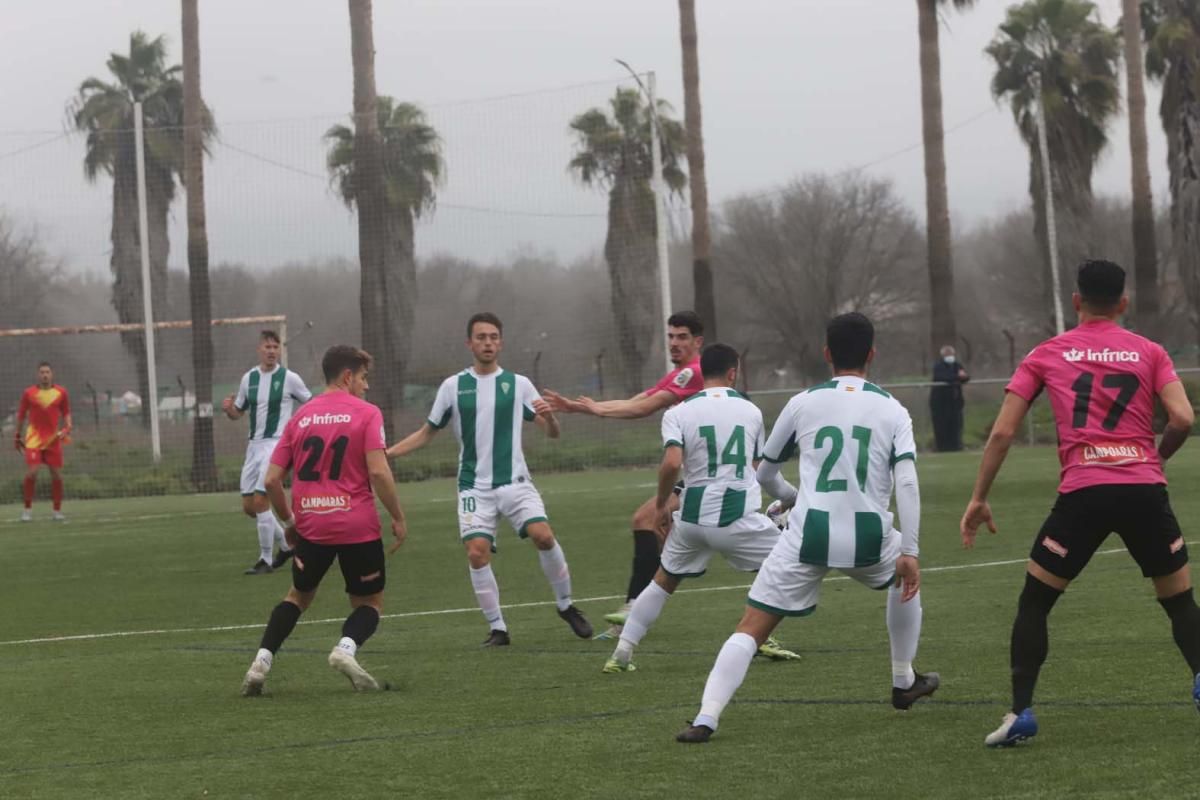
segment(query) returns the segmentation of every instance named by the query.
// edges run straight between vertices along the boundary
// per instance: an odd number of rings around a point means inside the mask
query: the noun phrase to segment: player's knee
[[[538,550],[551,550],[555,546],[556,542],[553,532],[549,525],[543,522],[539,522],[527,526],[525,532]]]
[[[652,530],[655,528],[656,518],[653,508],[648,508],[642,505],[633,515],[631,519],[631,529],[635,531],[644,530]]]
[[[466,551],[468,560],[471,567],[475,569],[480,569],[486,566],[490,563],[491,555],[491,544],[489,540],[483,537],[469,540],[466,544]]]
[[[750,635],[760,647],[775,628],[781,618],[777,616],[752,607],[747,607],[743,617],[736,628],[736,632]]]
[[[307,610],[313,599],[315,592],[302,592],[292,587],[288,592],[284,599],[285,601],[297,606],[303,612]]]
[[[261,494],[257,494],[252,497],[252,510],[255,515],[271,510],[269,500],[266,495]]]
[[[365,596],[358,596],[350,595],[351,608],[356,608],[364,606],[370,607],[381,613],[383,606],[383,593],[379,592],[374,594]]]
[[[654,577],[654,582],[665,591],[670,594],[674,592],[680,584],[681,579],[677,577],[669,575],[660,567]]]

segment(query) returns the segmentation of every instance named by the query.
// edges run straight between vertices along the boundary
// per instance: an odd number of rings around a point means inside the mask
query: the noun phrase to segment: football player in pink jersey
[[[372,357],[356,347],[336,345],[325,352],[321,365],[327,385],[323,393],[306,404],[287,424],[273,453],[265,483],[267,494],[294,551],[291,589],[271,613],[258,650],[240,689],[244,696],[261,695],[273,658],[315,596],[319,583],[337,559],[352,609],[343,626],[342,636],[327,659],[331,667],[348,677],[356,691],[379,689],[379,683],[356,662],[356,650],[377,630],[386,580],[385,559],[375,499],[377,495],[391,517],[391,531],[397,548],[406,537],[406,525],[387,458],[382,415],[378,407],[364,400]],[[295,467],[290,507],[283,486],[283,479]]]
[[[1038,727],[1032,708],[1034,688],[1048,649],[1047,618],[1053,606],[1111,532],[1116,532],[1153,586],[1159,602],[1170,619],[1174,638],[1190,669],[1193,699],[1200,710],[1200,610],[1194,600],[1186,545],[1169,502],[1163,464],[1185,443],[1195,419],[1192,408],[1167,352],[1159,345],[1118,325],[1128,306],[1124,270],[1113,262],[1094,260],[1080,265],[1073,302],[1078,315],[1078,327],[1038,345],[1023,361],[1012,378],[985,449],[974,492],[961,521],[963,547],[972,548],[980,525],[997,532],[987,496],[1031,403],[1045,388],[1055,417],[1061,473],[1058,498],[1033,544],[1011,638],[1012,705],[999,728],[985,738],[987,746],[1009,746],[1036,735]],[[1152,425],[1155,397],[1161,401],[1168,416],[1166,428],[1156,448]]]
[[[694,311],[681,311],[673,314],[667,319],[669,359],[675,367],[652,387],[628,399],[597,401],[585,396],[571,400],[549,389],[542,393],[554,411],[589,414],[600,417],[631,419],[647,417],[685,400],[704,388],[699,359],[703,344],[703,323]],[[594,637],[598,639],[617,638],[633,601],[653,579],[659,567],[659,555],[667,533],[657,516],[655,498],[651,497],[636,510],[631,521],[634,544],[634,555],[626,602],[621,609],[604,617],[614,627]],[[671,499],[670,512],[678,510],[678,491]]]

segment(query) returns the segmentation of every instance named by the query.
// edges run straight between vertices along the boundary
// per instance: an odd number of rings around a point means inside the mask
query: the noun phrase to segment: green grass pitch
[[[486,625],[475,606],[454,522],[450,481],[401,484],[410,526],[409,542],[390,562],[386,616],[359,658],[394,691],[360,696],[324,663],[347,610],[336,569],[275,663],[264,698],[242,699],[237,692],[269,611],[288,587],[287,573],[245,578],[257,547],[253,527],[231,494],[68,503],[69,525],[19,524],[15,505],[0,510],[0,797],[204,797],[621,798],[706,797],[1020,798],[1200,796],[1200,720],[1190,702],[1188,674],[1150,587],[1124,551],[1099,554],[1051,615],[1051,653],[1038,691],[1041,735],[1028,746],[994,753],[981,745],[1006,708],[1009,629],[1030,541],[1052,501],[1058,467],[1051,449],[1015,450],[992,498],[1001,532],[961,551],[956,527],[978,464],[978,454],[931,455],[921,459],[925,628],[916,667],[942,673],[939,694],[905,714],[892,711],[883,596],[842,579],[825,584],[818,614],[784,622],[778,633],[805,658],[795,663],[756,663],[709,746],[678,746],[672,737],[695,712],[712,659],[740,616],[748,577],[717,563],[704,579],[686,582],[638,651],[636,674],[601,675],[611,643],[576,640],[556,616],[532,546],[504,530],[495,566],[514,644],[506,650],[481,651]],[[539,476],[551,518],[572,568],[576,598],[598,626],[626,585],[631,549],[627,517],[650,492],[650,470]],[[1200,523],[1200,449],[1193,443],[1169,467],[1176,513],[1193,541]]]

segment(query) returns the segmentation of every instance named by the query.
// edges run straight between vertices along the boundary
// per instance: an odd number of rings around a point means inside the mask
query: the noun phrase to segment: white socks
[[[726,642],[720,652],[705,685],[700,712],[691,724],[698,726],[703,725],[715,731],[720,715],[742,682],[752,660],[757,652],[758,646],[753,637],[744,633],[734,633]]]
[[[569,570],[563,551],[557,541],[551,549],[538,551],[539,560],[543,573],[553,589],[557,608],[561,611],[571,606],[571,582]]]
[[[622,663],[628,663],[634,649],[657,619],[671,595],[656,582],[652,581],[638,596],[633,603],[622,630],[619,643],[613,655],[615,659]]]
[[[343,652],[351,656],[351,657],[355,656],[357,649],[357,643],[349,637],[343,636],[339,641],[335,647],[335,650]]]
[[[915,680],[915,675],[912,665],[918,648],[922,619],[921,597],[919,593],[906,603],[901,603],[901,590],[897,585],[888,589],[886,617],[890,642],[892,665],[892,680],[894,688],[909,689]]]
[[[255,657],[255,661],[264,664],[264,672],[269,671],[273,662],[273,655],[270,650],[264,648],[260,648]]]
[[[499,596],[499,588],[490,564],[479,569],[469,568],[471,581],[479,606],[492,630],[508,631],[500,609]]]
[[[284,529],[276,517],[272,513],[272,520],[274,524],[274,538],[275,542],[278,546],[279,551],[286,552],[291,549],[287,543]]]
[[[256,514],[256,520],[260,550],[260,559],[269,564],[273,562],[273,546],[275,538],[275,531],[279,526],[272,511],[268,510]]]

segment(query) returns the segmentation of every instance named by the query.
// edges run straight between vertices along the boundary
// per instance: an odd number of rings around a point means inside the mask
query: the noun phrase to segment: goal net
[[[0,460],[0,504],[19,501],[24,462],[9,443],[13,442],[19,398],[27,387],[36,383],[39,363],[50,363],[55,382],[68,391],[74,429],[64,450],[67,498],[83,498],[184,493],[198,489],[193,476],[193,434],[196,417],[214,415],[212,451],[201,445],[200,458],[215,465],[216,485],[203,488],[236,491],[245,447],[246,423],[229,421],[220,411],[220,399],[235,392],[242,374],[257,362],[256,348],[261,330],[274,330],[282,336],[284,361],[311,385],[319,382],[304,338],[310,326],[289,331],[286,315],[269,315],[212,320],[214,359],[211,392],[216,411],[198,404],[193,364],[190,320],[155,323],[156,408],[151,404],[144,371],[137,358],[143,333],[142,325],[99,324],[40,328],[0,328],[0,427],[9,455]],[[155,463],[150,414],[157,414],[161,459]],[[288,361],[289,344],[303,355],[295,365]],[[48,480],[39,481],[39,495],[48,492]]]

